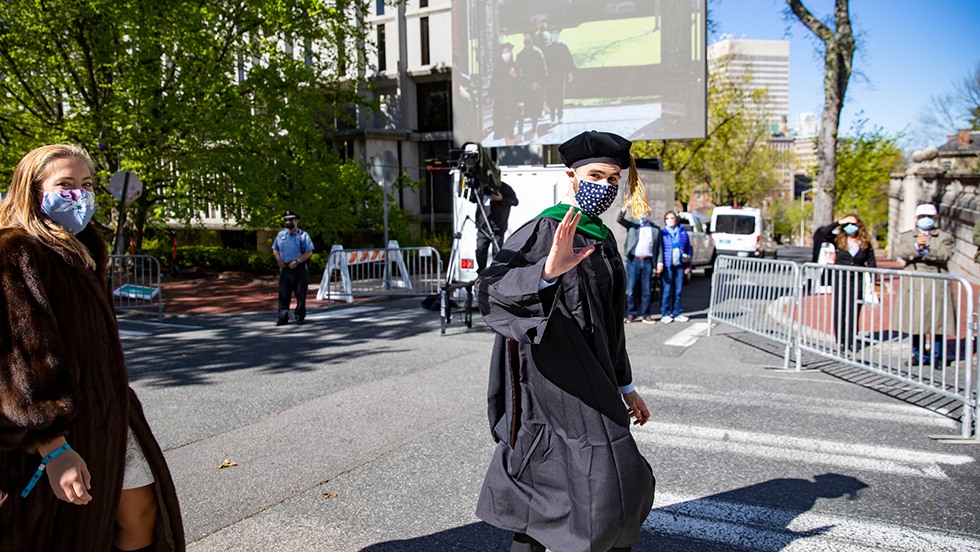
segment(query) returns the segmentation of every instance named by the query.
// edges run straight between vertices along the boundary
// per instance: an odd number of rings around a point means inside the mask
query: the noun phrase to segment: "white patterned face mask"
[[[41,205],[41,209],[44,214],[73,234],[77,234],[85,228],[94,214],[96,207],[94,193],[79,189],[70,190],[54,190],[44,193]]]
[[[578,190],[575,194],[575,199],[580,209],[586,214],[593,216],[599,216],[611,207],[617,196],[619,190],[617,186],[592,182],[584,180],[580,180]]]

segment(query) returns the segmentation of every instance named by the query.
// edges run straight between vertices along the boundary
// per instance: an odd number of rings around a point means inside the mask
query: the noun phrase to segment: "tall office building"
[[[785,40],[760,40],[725,38],[707,47],[708,67],[713,71],[721,69],[733,78],[741,79],[747,77],[746,86],[749,90],[765,89],[768,93],[766,105],[754,106],[758,110],[764,110],[775,134],[780,123],[788,118],[789,78],[789,42]],[[727,64],[721,65],[724,60]]]

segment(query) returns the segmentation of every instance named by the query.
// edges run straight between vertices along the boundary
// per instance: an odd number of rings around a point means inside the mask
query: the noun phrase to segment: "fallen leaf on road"
[[[325,501],[332,498],[336,498],[338,495],[335,493],[322,493],[322,497]]]
[[[224,468],[237,466],[237,463],[229,459],[226,459],[223,463],[215,468],[216,469],[222,469]]]

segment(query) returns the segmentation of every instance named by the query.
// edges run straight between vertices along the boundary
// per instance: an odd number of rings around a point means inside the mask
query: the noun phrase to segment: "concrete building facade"
[[[726,38],[707,47],[707,56],[710,69],[716,70],[722,60],[726,60],[728,65],[723,68],[733,79],[747,77],[746,87],[750,90],[767,90],[767,104],[753,107],[756,111],[765,113],[774,133],[778,131],[779,124],[788,119],[789,79],[789,40],[761,40]]]

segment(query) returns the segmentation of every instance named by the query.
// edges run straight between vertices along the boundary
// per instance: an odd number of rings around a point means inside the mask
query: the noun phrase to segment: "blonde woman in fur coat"
[[[17,166],[9,190],[0,205],[0,551],[139,550],[184,551],[184,536],[176,494],[162,451],[153,436],[134,392],[130,390],[113,307],[107,287],[107,248],[99,233],[88,223],[95,208],[91,160],[85,150],[65,143],[41,147],[27,154]]]

